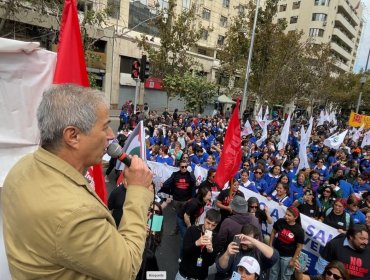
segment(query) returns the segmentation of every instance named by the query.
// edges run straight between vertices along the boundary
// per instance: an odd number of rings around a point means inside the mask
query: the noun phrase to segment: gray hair
[[[41,146],[47,149],[57,148],[61,142],[63,135],[63,131],[66,127],[71,126],[77,127],[83,133],[87,133],[90,131],[97,120],[96,112],[98,105],[108,106],[103,92],[89,88],[69,84],[63,85],[54,85],[44,92],[42,99],[37,111],[37,119],[40,132],[40,142]]]

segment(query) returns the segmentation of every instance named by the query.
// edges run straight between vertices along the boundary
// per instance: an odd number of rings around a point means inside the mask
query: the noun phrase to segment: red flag
[[[215,181],[221,188],[236,174],[239,169],[241,161],[242,156],[241,143],[241,130],[239,118],[239,98],[234,110],[229,123],[226,133],[220,161],[217,168],[215,177]]]
[[[60,29],[59,42],[57,57],[57,61],[53,83],[56,84],[75,84],[86,87],[89,87],[89,83],[82,44],[79,21],[78,19],[77,8],[75,0],[65,0]],[[89,168],[88,172],[94,180],[95,190],[97,194],[106,205],[107,203],[107,194],[102,166],[101,164],[97,164]]]

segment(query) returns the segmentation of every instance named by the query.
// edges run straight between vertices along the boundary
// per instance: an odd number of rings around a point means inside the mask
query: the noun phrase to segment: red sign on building
[[[154,77],[151,77],[145,80],[145,88],[153,89],[162,90],[162,86],[163,82],[162,79]]]

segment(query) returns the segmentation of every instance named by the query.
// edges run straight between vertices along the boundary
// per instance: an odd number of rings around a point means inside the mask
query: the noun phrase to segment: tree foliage
[[[160,39],[160,46],[154,45],[147,41],[144,33],[138,42],[138,46],[148,53],[150,64],[150,71],[152,76],[158,77],[164,80],[163,88],[167,93],[168,98],[167,103],[169,98],[176,93],[171,86],[167,87],[166,78],[174,75],[185,76],[189,70],[201,70],[201,65],[194,60],[187,52],[194,47],[201,37],[202,27],[196,20],[196,11],[194,3],[189,10],[183,10],[178,15],[176,12],[176,5],[174,0],[170,0],[168,8],[163,10],[161,15],[155,18],[152,23],[158,30],[158,36]]]
[[[326,93],[325,88],[332,71],[330,49],[328,45],[318,45],[310,41],[304,42],[302,38],[303,33],[296,31],[285,32],[287,24],[285,20],[274,21],[277,9],[277,1],[267,0],[265,9],[260,8],[258,15],[248,89],[254,96],[262,102],[266,101],[272,105],[288,103],[298,98],[305,98],[312,100]],[[251,2],[248,8],[248,22],[242,17],[235,18],[226,36],[226,43],[220,52],[221,71],[225,71],[229,74],[242,77],[236,86],[242,87],[244,83],[244,76],[249,46],[251,39],[251,30],[245,36],[240,36],[242,29],[252,30],[256,6]]]
[[[171,75],[167,75],[164,80],[169,90],[184,99],[186,103],[186,109],[194,113],[197,112],[202,113],[206,105],[212,98],[215,94],[216,89],[216,85],[214,83],[207,81],[206,77],[196,76],[189,72],[183,74],[178,73]]]

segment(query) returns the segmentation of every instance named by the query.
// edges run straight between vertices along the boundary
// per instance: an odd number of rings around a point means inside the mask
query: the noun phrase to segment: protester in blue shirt
[[[281,175],[281,167],[278,165],[274,165],[272,169],[270,169],[270,172],[263,177],[267,184],[267,187],[265,191],[266,195],[270,195],[275,188],[278,181]]]
[[[328,168],[324,165],[324,159],[320,158],[316,161],[317,164],[314,168],[314,170],[318,171],[320,173],[320,177],[321,181],[327,181],[329,178],[329,172]]]
[[[359,194],[364,193],[370,190],[370,186],[368,182],[367,184],[367,179],[365,175],[362,175],[358,176],[357,180],[354,184],[353,186],[354,192]]]
[[[366,219],[365,214],[362,213],[359,209],[359,202],[356,197],[352,196],[350,196],[347,201],[347,205],[346,212],[350,214],[354,224],[365,224],[366,221],[364,220]]]
[[[262,178],[263,174],[263,169],[258,167],[254,170],[254,175],[252,181],[255,184],[256,188],[260,194],[267,196],[266,191],[268,187],[268,186],[265,180]]]

